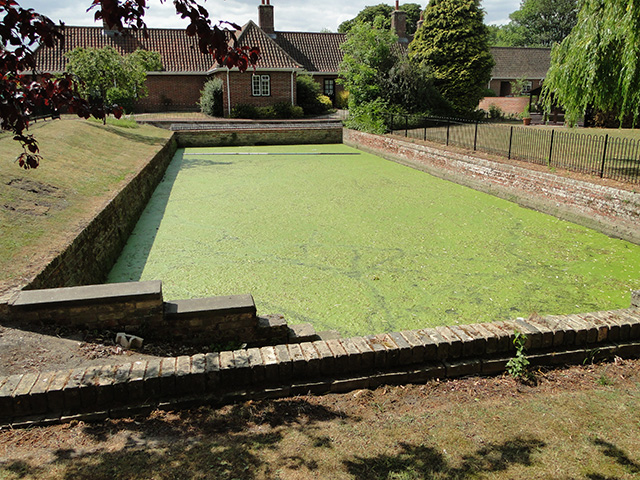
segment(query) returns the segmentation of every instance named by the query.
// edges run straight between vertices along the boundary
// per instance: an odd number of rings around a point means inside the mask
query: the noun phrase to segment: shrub
[[[502,109],[498,106],[492,103],[489,107],[489,117],[490,119],[499,120],[504,118],[504,113]]]
[[[130,92],[123,88],[113,87],[107,91],[106,99],[106,103],[112,105],[118,105],[124,109],[125,113],[129,114],[134,111],[135,103],[135,99],[131,96]]]
[[[231,118],[236,118],[253,119],[258,118],[258,110],[256,106],[248,104],[237,104],[232,110],[230,114]]]
[[[200,94],[201,95],[199,103],[202,113],[210,116],[223,117],[223,85],[222,80],[216,78],[206,82]]]
[[[297,102],[303,109],[303,110],[306,115],[316,115],[325,113],[333,107],[330,99],[322,94],[320,85],[312,79],[312,77],[308,75],[298,75],[296,83],[297,98]]]
[[[336,107],[340,109],[344,109],[348,108],[349,94],[349,92],[345,90],[339,90],[336,94],[336,100],[335,98]]]
[[[274,119],[278,118],[276,110],[273,106],[265,106],[261,107],[257,107],[257,118],[260,119]]]
[[[385,122],[388,103],[379,98],[371,102],[367,102],[357,106],[350,105],[348,117],[344,124],[348,128],[374,134],[383,134],[387,132],[387,128]]]

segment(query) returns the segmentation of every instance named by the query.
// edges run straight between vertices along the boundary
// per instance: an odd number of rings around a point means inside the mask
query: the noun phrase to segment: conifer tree
[[[429,68],[434,79],[434,86],[453,107],[458,114],[467,115],[475,110],[488,85],[494,63],[488,46],[488,30],[483,21],[484,14],[479,5],[479,0],[431,0],[424,11],[423,22],[409,47],[410,58]]]

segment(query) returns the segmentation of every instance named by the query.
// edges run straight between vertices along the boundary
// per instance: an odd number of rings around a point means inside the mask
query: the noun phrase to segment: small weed
[[[584,360],[583,361],[583,365],[594,364],[596,360],[596,358],[600,352],[600,348],[594,348],[596,349],[591,349],[586,352],[586,356]]]
[[[525,354],[526,335],[516,330],[514,340],[513,342],[516,349],[516,353],[514,357],[508,361],[507,366],[506,364],[507,371],[514,379],[522,381],[531,379],[532,375],[528,368],[529,368],[530,363]]]
[[[613,385],[613,380],[608,377],[604,372],[599,378],[597,381],[598,384],[602,386],[606,386]]]

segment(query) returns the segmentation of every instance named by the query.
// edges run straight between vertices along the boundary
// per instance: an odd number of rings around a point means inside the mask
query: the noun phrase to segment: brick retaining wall
[[[576,315],[538,317],[491,323],[432,328],[371,336],[270,346],[177,357],[160,358],[117,365],[94,366],[53,372],[30,373],[0,377],[0,425],[27,426],[78,419],[92,420],[131,415],[160,407],[172,408],[207,403],[221,403],[252,398],[277,397],[314,393],[318,394],[376,387],[382,384],[423,382],[429,379],[503,372],[514,350],[513,340],[516,330],[527,335],[527,354],[532,366],[575,364],[615,357],[632,357],[640,355],[640,307],[627,309]]]
[[[457,153],[426,145],[407,141],[400,137],[373,135],[352,130],[345,129],[342,140],[345,144],[397,162],[409,165],[434,175],[560,218],[594,229],[611,236],[640,244],[640,194],[623,190],[559,176],[554,174],[491,161],[474,155]]]

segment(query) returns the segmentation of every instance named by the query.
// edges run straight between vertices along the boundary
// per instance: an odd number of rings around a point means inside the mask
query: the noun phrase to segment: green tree
[[[89,98],[92,103],[104,107],[116,104],[128,111],[132,110],[136,101],[147,95],[146,82],[146,73],[149,71],[162,70],[160,55],[156,52],[138,50],[128,55],[122,56],[113,47],[107,46],[101,49],[77,48],[68,53],[67,73],[75,75],[80,81],[80,90],[83,95]]]
[[[341,46],[344,56],[340,66],[338,82],[342,84],[349,93],[349,106],[367,103],[379,98],[384,98],[388,84],[389,74],[397,59],[396,46],[398,39],[397,35],[389,30],[382,28],[380,16],[373,26],[368,23],[357,23],[353,25],[345,41]]]
[[[424,22],[409,46],[410,59],[423,64],[430,70],[434,80],[434,86],[452,106],[458,114],[465,115],[474,111],[484,94],[491,75],[491,70],[494,64],[488,45],[488,30],[483,21],[484,13],[479,6],[479,0],[431,0],[424,11]]]
[[[550,47],[555,43],[559,43],[569,34],[576,23],[578,9],[577,0],[523,0],[519,9],[510,14],[511,22],[499,30],[499,39],[508,46]]]
[[[376,17],[381,17],[382,21],[381,28],[388,30],[391,28],[391,17],[394,7],[386,4],[380,4],[373,6],[367,6],[362,10],[358,14],[355,18],[342,22],[337,29],[339,33],[348,33],[354,25],[361,23],[366,23],[373,24]],[[416,3],[407,3],[399,6],[400,10],[404,11],[407,15],[406,33],[411,36],[415,33],[422,9],[420,5]]]
[[[640,113],[640,5],[637,0],[582,0],[576,26],[563,42],[552,47],[551,66],[544,83],[543,99],[549,111],[554,101],[564,107],[567,120],[573,125],[589,107],[604,112],[614,112],[620,121],[629,116],[635,125]]]

